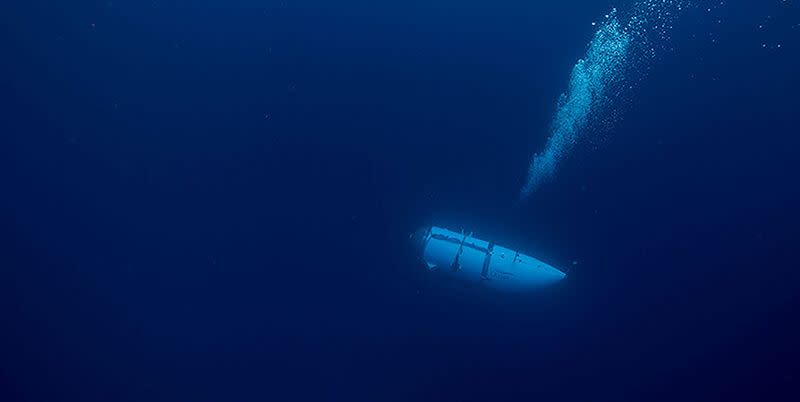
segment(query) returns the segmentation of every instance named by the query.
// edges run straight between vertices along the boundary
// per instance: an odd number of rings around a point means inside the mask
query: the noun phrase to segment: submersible
[[[506,291],[522,291],[540,288],[553,284],[565,278],[566,274],[555,268],[537,259],[514,250],[497,245],[495,243],[475,238],[470,234],[459,233],[434,226],[417,230],[410,236],[422,260],[430,271],[439,272],[452,279],[468,282],[478,283],[489,288]]]

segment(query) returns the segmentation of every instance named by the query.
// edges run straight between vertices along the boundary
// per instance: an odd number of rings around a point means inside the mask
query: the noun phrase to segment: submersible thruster
[[[422,259],[430,271],[440,272],[453,279],[480,284],[489,288],[506,291],[522,291],[539,288],[558,282],[567,275],[563,272],[537,259],[514,250],[497,245],[493,242],[478,239],[469,234],[459,233],[433,226],[428,228],[419,229],[410,236]]]

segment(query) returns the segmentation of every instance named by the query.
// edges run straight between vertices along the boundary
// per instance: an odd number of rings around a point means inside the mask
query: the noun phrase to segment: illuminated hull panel
[[[563,272],[537,259],[518,252],[465,234],[461,234],[438,227],[433,227],[417,231],[412,237],[420,251],[421,257],[429,270],[441,273],[456,280],[477,283],[490,288],[508,291],[521,291],[539,288],[558,282],[566,276]]]

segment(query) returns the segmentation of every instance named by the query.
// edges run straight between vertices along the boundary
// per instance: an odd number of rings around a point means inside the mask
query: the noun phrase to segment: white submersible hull
[[[429,270],[439,272],[458,280],[477,283],[490,288],[507,291],[522,291],[539,288],[553,284],[565,278],[566,274],[551,266],[535,258],[472,236],[437,227],[417,230],[411,237],[420,252],[421,257]]]

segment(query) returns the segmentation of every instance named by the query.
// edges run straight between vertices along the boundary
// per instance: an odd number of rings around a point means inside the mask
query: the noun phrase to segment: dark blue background
[[[800,13],[794,1],[697,2],[675,24],[670,52],[662,53],[626,107],[625,115],[596,150],[578,149],[555,178],[526,204],[513,206],[531,154],[542,148],[557,98],[595,28],[590,25],[615,5],[624,11],[632,2],[569,0],[546,5],[528,1],[220,1],[25,1],[0,5],[0,95],[0,399],[7,401],[503,400],[795,400],[799,395],[798,305],[799,167]],[[551,290],[528,296],[497,295],[437,282],[419,267],[405,239],[411,230],[430,223],[470,229],[569,269],[569,280]]]

